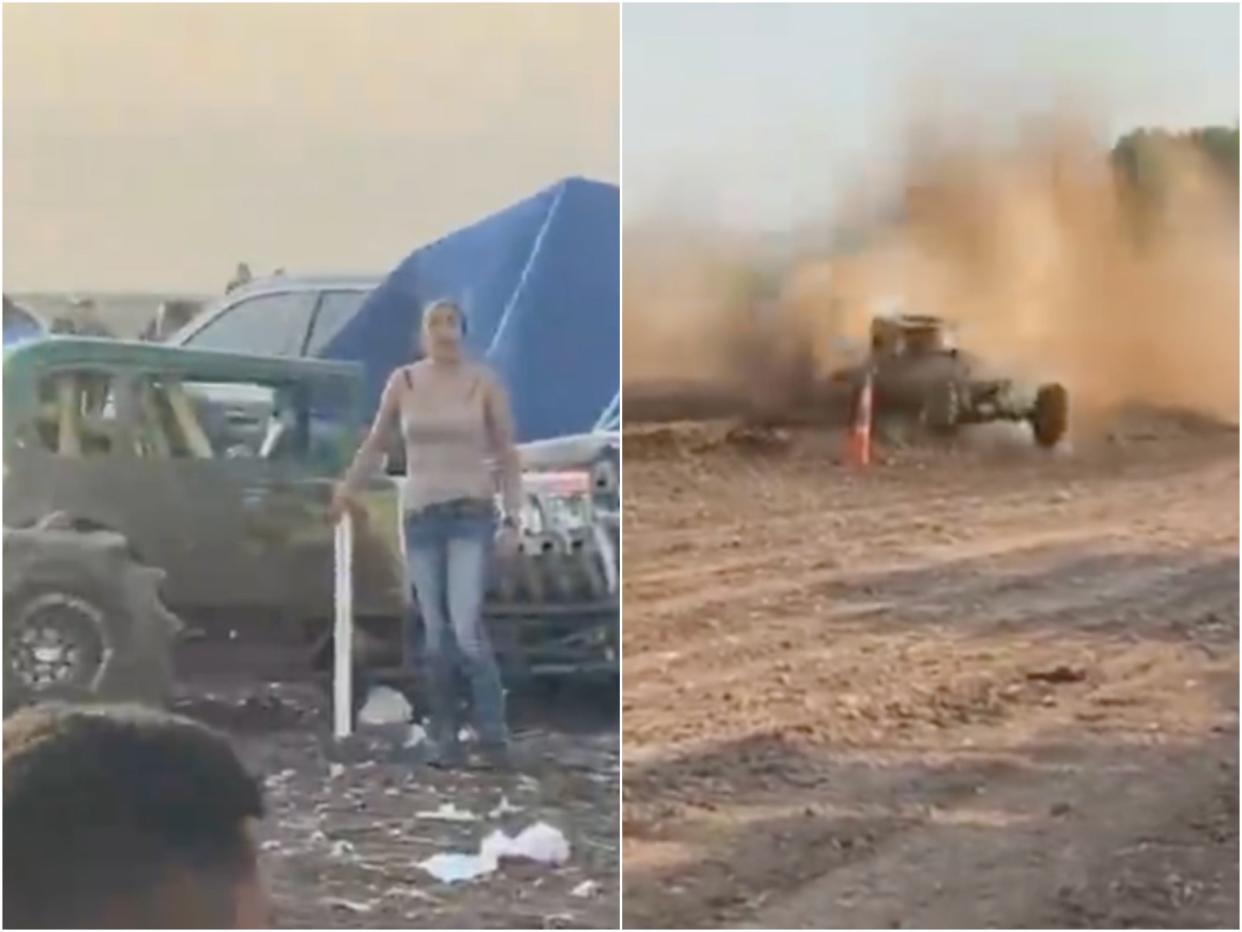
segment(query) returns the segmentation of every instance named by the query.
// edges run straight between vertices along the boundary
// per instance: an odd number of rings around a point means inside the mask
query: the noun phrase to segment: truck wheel
[[[957,428],[961,414],[959,392],[957,384],[951,381],[946,381],[932,387],[929,391],[923,407],[923,421],[928,428],[939,434],[949,434]]]
[[[22,530],[5,532],[4,663],[4,712],[41,701],[132,701],[161,706],[171,700],[174,675],[173,644],[181,623],[161,603],[158,591],[164,572],[135,562],[128,554],[124,538],[109,532],[90,532]]]
[[[1031,419],[1035,440],[1041,447],[1050,448],[1056,445],[1068,430],[1069,410],[1068,391],[1060,384],[1053,383],[1039,387]]]

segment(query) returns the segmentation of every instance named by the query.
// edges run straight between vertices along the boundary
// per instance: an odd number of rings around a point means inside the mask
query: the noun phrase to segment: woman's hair
[[[458,302],[449,298],[440,298],[428,302],[424,307],[420,320],[420,337],[425,329],[427,321],[432,313],[439,309],[449,309],[454,313],[458,321],[463,337],[468,331],[468,320],[464,310]]]

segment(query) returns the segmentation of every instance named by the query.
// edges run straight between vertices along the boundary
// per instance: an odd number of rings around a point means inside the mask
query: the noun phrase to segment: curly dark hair
[[[47,705],[20,711],[4,723],[3,822],[3,924],[8,928],[131,927],[227,927],[234,923],[236,885],[255,873],[255,853],[245,820],[263,816],[262,790],[223,735],[187,718],[136,707]]]

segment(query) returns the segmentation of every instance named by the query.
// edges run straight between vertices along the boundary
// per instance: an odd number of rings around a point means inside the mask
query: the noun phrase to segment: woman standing
[[[409,571],[423,620],[431,712],[432,762],[442,767],[465,763],[457,732],[455,665],[445,636],[451,624],[470,685],[483,757],[491,766],[509,766],[504,696],[498,669],[481,617],[493,540],[502,552],[511,553],[518,544],[518,515],[521,503],[521,474],[507,394],[489,368],[464,358],[462,345],[467,320],[457,304],[443,300],[432,303],[422,315],[421,338],[424,359],[395,370],[387,382],[373,426],[339,487],[331,508],[334,522],[346,510],[362,478],[376,469],[393,425],[399,425],[404,442],[407,468],[404,526]],[[498,534],[494,500],[498,485],[504,506]]]

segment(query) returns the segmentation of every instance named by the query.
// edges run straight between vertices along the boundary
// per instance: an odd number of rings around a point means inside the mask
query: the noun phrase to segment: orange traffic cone
[[[873,380],[872,373],[868,372],[858,398],[851,438],[850,447],[851,461],[858,466],[869,466],[871,459],[871,435],[873,408]]]

